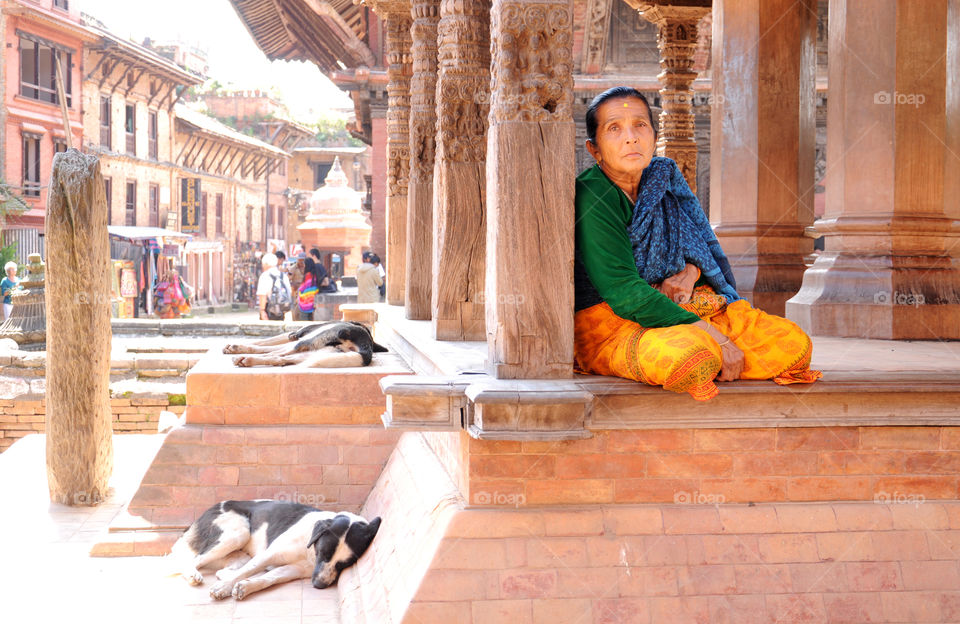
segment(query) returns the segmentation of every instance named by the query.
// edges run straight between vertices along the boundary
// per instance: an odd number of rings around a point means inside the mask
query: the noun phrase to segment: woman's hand
[[[733,341],[705,321],[702,321],[692,324],[704,330],[720,345],[722,360],[721,369],[716,378],[719,381],[735,381],[739,379],[744,367],[744,356],[743,351],[738,348]]]
[[[693,264],[687,263],[684,269],[680,272],[666,279],[660,284],[655,286],[657,289],[676,303],[681,304],[690,302],[695,283],[700,278],[700,270]]]

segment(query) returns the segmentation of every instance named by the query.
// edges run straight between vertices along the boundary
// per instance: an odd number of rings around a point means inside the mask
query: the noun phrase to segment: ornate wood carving
[[[563,121],[572,119],[572,33],[571,10],[569,2],[523,2],[497,0],[491,11],[491,93],[491,121]]]
[[[696,194],[696,173],[697,151],[694,133],[695,119],[692,108],[693,93],[691,86],[698,73],[693,69],[698,40],[698,21],[710,11],[705,7],[686,7],[655,5],[639,5],[640,15],[658,27],[658,46],[662,71],[658,76],[662,86],[660,91],[662,111],[659,118],[658,155],[675,159],[692,190]]]
[[[581,74],[601,74],[606,58],[607,44],[609,37],[611,10],[613,3],[609,0],[588,0],[586,11],[584,30],[584,38],[581,68]]]
[[[574,146],[571,1],[495,0],[491,9],[491,104],[487,172],[487,267],[485,287],[488,370],[498,378],[563,378],[572,376],[573,346],[573,286],[572,282],[574,223],[573,213],[575,164]],[[519,417],[518,428],[538,429],[534,414]]]
[[[390,10],[385,13],[388,73],[387,150],[387,247],[386,270],[387,302],[392,305],[403,305],[405,296],[406,258],[407,198],[410,152],[409,122],[410,106],[410,81],[412,72],[411,37],[410,29],[413,24],[408,6],[404,12]]]
[[[433,196],[432,192],[436,131],[437,35],[440,0],[414,0],[411,7],[412,25],[412,76],[410,84],[410,161],[407,215],[405,300],[406,317],[412,319],[429,319],[431,315],[431,266],[433,230],[432,226]]]
[[[490,80],[489,0],[441,0],[438,29],[437,146],[435,173],[432,311],[434,336],[442,340],[483,340],[485,336],[484,312],[485,232],[485,170]]]

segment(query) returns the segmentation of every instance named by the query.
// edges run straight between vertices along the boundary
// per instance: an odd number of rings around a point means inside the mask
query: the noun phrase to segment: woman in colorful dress
[[[575,358],[579,372],[619,376],[690,395],[704,402],[719,393],[714,380],[771,379],[779,384],[816,381],[821,372],[809,370],[812,350],[811,340],[795,323],[754,308],[738,295],[731,268],[700,206],[674,161],[654,156],[657,133],[647,101],[639,91],[628,87],[616,87],[596,96],[586,114],[587,149],[598,163],[580,174],[576,181]]]
[[[313,315],[315,308],[315,300],[316,296],[319,292],[319,284],[321,280],[318,276],[317,265],[312,257],[308,257],[303,260],[304,265],[303,274],[303,280],[299,286],[296,307],[297,314],[295,320],[309,321],[313,319]]]

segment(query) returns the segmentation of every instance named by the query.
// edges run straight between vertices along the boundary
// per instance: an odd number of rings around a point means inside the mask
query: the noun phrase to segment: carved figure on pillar
[[[407,196],[410,153],[409,122],[410,108],[410,81],[412,73],[412,39],[410,31],[412,22],[408,5],[397,3],[377,3],[375,9],[385,15],[388,71],[388,95],[387,138],[388,164],[387,216],[386,299],[390,305],[402,305],[404,301],[406,266]]]
[[[629,4],[639,10],[641,16],[658,27],[658,46],[662,72],[657,76],[662,86],[660,91],[662,111],[659,117],[659,128],[656,154],[674,159],[692,190],[696,194],[697,149],[695,139],[695,118],[692,108],[692,84],[698,74],[693,69],[698,40],[698,21],[710,11],[709,2],[703,7],[658,5],[628,0]]]
[[[436,92],[437,127],[436,162],[434,168],[434,227],[432,309],[434,336],[442,340],[483,340],[485,336],[484,314],[485,228],[485,188],[486,137],[490,85],[489,24],[490,0],[441,0],[438,30],[438,76]]]
[[[433,177],[436,130],[437,32],[440,0],[415,0],[411,7],[412,65],[413,75],[410,81],[410,149],[407,215],[406,251],[405,310],[407,318],[422,320],[431,318],[431,266],[433,230]]]
[[[606,59],[607,42],[609,37],[611,10],[612,3],[608,0],[588,0],[584,30],[584,40],[581,67],[581,74],[600,74]]]

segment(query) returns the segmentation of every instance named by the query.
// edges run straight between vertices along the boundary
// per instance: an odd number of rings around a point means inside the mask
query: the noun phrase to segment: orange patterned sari
[[[677,392],[689,392],[695,400],[705,401],[719,394],[714,381],[722,365],[721,348],[708,333],[692,325],[679,325],[661,328],[645,328],[634,322],[618,317],[605,302],[577,312],[575,318],[575,361],[577,372],[624,377]],[[740,378],[755,380],[771,379],[778,384],[811,383],[821,377],[821,372],[809,369],[813,347],[809,338],[794,322],[754,309],[745,299],[728,304],[707,285],[695,288],[690,304],[680,304],[729,337],[744,353],[744,368]]]

